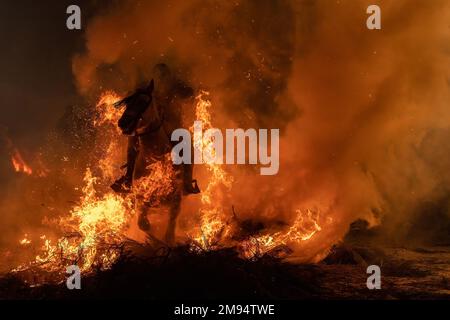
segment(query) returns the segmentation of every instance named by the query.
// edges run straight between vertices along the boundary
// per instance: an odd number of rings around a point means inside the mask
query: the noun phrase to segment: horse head
[[[154,88],[154,81],[152,80],[148,86],[140,88],[136,92],[120,101],[115,104],[116,107],[120,107],[124,105],[125,109],[121,117],[118,122],[119,127],[124,135],[133,135],[142,116],[152,102],[152,95]]]

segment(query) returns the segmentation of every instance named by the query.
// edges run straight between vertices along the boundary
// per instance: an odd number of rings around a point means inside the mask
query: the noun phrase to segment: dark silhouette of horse
[[[131,95],[116,103],[116,107],[126,106],[118,124],[124,135],[128,135],[127,169],[126,174],[115,182],[111,187],[117,192],[130,192],[133,182],[137,182],[141,179],[151,175],[152,165],[159,161],[165,161],[173,146],[170,138],[173,130],[182,127],[181,114],[181,101],[193,97],[193,89],[174,77],[168,67],[163,64],[158,64],[153,71],[153,79],[149,84],[138,89]],[[170,245],[174,242],[177,218],[179,214],[182,195],[198,193],[200,192],[196,183],[192,178],[192,165],[185,164],[176,166],[172,164],[172,171],[171,180],[172,186],[170,194],[166,195],[164,201],[169,207],[169,218],[165,238],[166,243]],[[136,209],[139,215],[138,223],[141,230],[145,231],[150,237],[154,239],[150,232],[150,224],[147,218],[149,210],[155,205],[151,199],[144,199],[141,194],[136,194]]]

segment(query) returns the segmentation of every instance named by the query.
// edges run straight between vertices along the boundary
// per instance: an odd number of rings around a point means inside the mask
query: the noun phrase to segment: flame
[[[111,90],[101,95],[96,106],[97,118],[93,121],[95,126],[105,131],[106,151],[103,157],[98,161],[96,172],[99,172],[99,176],[94,176],[91,169],[87,168],[84,179],[84,185],[79,204],[72,209],[69,216],[61,218],[57,223],[58,227],[66,234],[54,243],[44,235],[40,238],[44,241],[42,249],[43,254],[37,256],[35,262],[43,266],[48,270],[58,270],[64,267],[64,261],[75,261],[82,271],[89,272],[95,267],[106,269],[112,265],[120,254],[120,245],[126,239],[125,234],[131,217],[134,213],[133,200],[131,196],[121,197],[110,191],[99,194],[94,187],[100,179],[110,178],[117,174],[114,164],[118,163],[121,149],[120,141],[117,135],[116,124],[121,115],[121,111],[111,106],[122,98]]]
[[[72,209],[69,216],[61,218],[53,223],[65,234],[54,242],[45,235],[40,237],[43,242],[41,252],[32,263],[18,267],[13,271],[19,271],[36,265],[47,271],[60,271],[70,264],[77,264],[83,272],[88,273],[98,269],[109,269],[120,255],[132,217],[135,213],[135,198],[150,199],[153,205],[158,205],[160,200],[172,193],[175,174],[169,154],[163,159],[152,164],[148,167],[150,174],[134,182],[133,192],[125,196],[120,196],[111,191],[99,192],[94,188],[98,183],[107,184],[109,179],[117,175],[116,164],[121,162],[123,144],[115,129],[117,121],[121,114],[111,105],[122,98],[113,92],[107,92],[101,96],[96,106],[97,114],[94,125],[102,129],[105,139],[103,156],[96,164],[96,170],[87,169],[85,174],[81,197],[78,205]],[[94,176],[93,171],[99,173]]]
[[[133,216],[137,214],[135,207],[136,198],[146,199],[153,206],[159,206],[164,199],[174,191],[177,178],[169,153],[162,159],[149,165],[148,175],[134,182],[132,193],[120,196],[109,190],[105,191],[101,186],[109,185],[117,176],[118,168],[123,161],[124,151],[124,144],[116,124],[122,112],[112,105],[122,98],[112,91],[102,94],[96,106],[97,115],[93,124],[101,130],[103,139],[98,147],[103,151],[103,155],[92,168],[87,168],[84,177],[84,185],[78,204],[71,209],[68,215],[59,219],[54,222],[63,235],[55,240],[41,234],[42,250],[31,263],[18,267],[13,271],[19,271],[35,265],[47,271],[59,272],[71,264],[77,264],[84,273],[110,268],[120,255]],[[205,167],[208,174],[208,183],[200,195],[200,206],[199,210],[200,224],[189,231],[192,249],[213,250],[223,245],[237,246],[246,258],[258,257],[281,245],[293,244],[310,240],[322,229],[319,223],[320,217],[318,211],[297,209],[295,222],[284,231],[270,232],[236,243],[234,232],[229,215],[223,210],[224,197],[232,187],[233,177],[229,175],[221,164],[207,163]],[[213,127],[211,114],[212,104],[208,92],[202,90],[196,98],[196,119],[201,121],[205,130]],[[213,139],[204,137],[193,144],[214,156]],[[13,158],[18,168],[24,172],[32,172],[18,152]],[[31,243],[27,235],[20,242],[23,246]]]
[[[139,179],[134,182],[133,191],[134,195],[145,200],[146,202],[150,202],[152,206],[159,206],[162,200],[171,194],[175,189],[174,182],[176,173],[174,171],[170,154],[167,154],[163,160],[150,164],[147,168],[150,173],[146,176]]]
[[[206,163],[205,165],[209,174],[208,184],[201,194],[201,203],[202,205],[200,209],[201,221],[200,229],[194,237],[195,243],[200,243],[203,249],[208,250],[231,231],[227,223],[226,215],[223,210],[221,201],[222,194],[219,189],[223,185],[227,190],[231,190],[233,179],[225,171],[222,164]],[[196,98],[196,119],[202,122],[204,130],[213,128],[210,111],[212,104],[209,98],[209,92],[202,90]],[[204,150],[208,154],[214,156],[213,137],[207,138],[203,137],[202,139],[194,140],[194,147]]]
[[[120,254],[121,245],[126,238],[125,236],[129,221],[134,212],[132,196],[120,197],[111,191],[103,192],[97,192],[95,186],[99,180],[117,173],[114,169],[114,165],[119,159],[120,142],[117,137],[117,132],[110,126],[109,131],[105,129],[105,135],[107,151],[97,164],[95,172],[98,172],[98,176],[94,176],[90,168],[86,169],[82,191],[82,195],[77,205],[71,210],[69,215],[52,222],[64,235],[55,241],[44,235],[39,236],[42,242],[41,253],[30,263],[18,267],[13,271],[19,271],[33,266],[37,266],[48,271],[60,271],[70,264],[77,264],[83,272],[91,272],[95,268],[106,269],[110,267]],[[107,92],[100,97],[96,107],[97,117],[94,121],[94,126],[103,128],[115,122],[121,114],[111,105],[121,98],[113,92]]]
[[[234,178],[228,175],[221,164],[210,163],[206,163],[207,170],[210,174],[207,187],[201,194],[201,201],[202,205],[200,209],[201,221],[201,226],[198,234],[193,237],[194,244],[200,244],[203,250],[211,250],[220,241],[234,245],[233,236],[233,231],[226,214],[223,209],[222,203],[223,193],[220,189],[221,185],[228,191],[231,189]],[[284,245],[295,244],[310,240],[322,229],[318,222],[319,220],[319,215],[318,211],[309,209],[305,210],[297,209],[295,222],[286,230],[254,237],[238,245],[238,247],[247,248],[243,250],[243,255],[248,258],[252,258],[256,255],[260,256],[277,247]],[[204,130],[213,128],[210,109],[212,108],[212,104],[209,98],[209,92],[201,91],[196,98],[196,119],[202,122]],[[204,137],[198,141],[194,141],[194,146],[202,150],[214,157],[213,137],[207,138]],[[253,250],[253,254],[249,254],[256,245],[258,250]]]
[[[103,178],[110,180],[114,179],[119,169],[123,163],[120,161],[124,160],[118,155],[124,154],[124,147],[126,144],[119,128],[117,124],[123,112],[121,109],[114,107],[114,103],[122,100],[122,97],[113,91],[106,91],[101,95],[97,104],[96,105],[96,117],[93,122],[94,126],[100,128],[105,132],[104,145],[104,155],[98,161],[97,166]]]
[[[11,159],[11,162],[15,171],[21,173],[23,173],[27,175],[32,175],[33,171],[29,165],[25,162],[22,156],[18,150],[14,149]]]
[[[34,169],[26,162],[20,152],[17,148],[13,148],[11,159],[11,163],[15,172],[25,174],[29,176],[35,176],[41,178],[46,177],[50,171],[44,164],[41,158],[41,154],[35,155],[33,163],[34,165]]]
[[[322,230],[322,228],[318,222],[320,217],[318,211],[308,209],[306,210],[296,209],[296,218],[292,226],[285,231],[281,231],[271,234],[267,234],[252,238],[244,242],[241,246],[242,252],[241,250],[242,255],[248,258],[252,258],[261,256],[273,249],[282,246],[287,246],[291,244],[295,244],[312,239],[316,234]]]
[[[198,232],[193,238],[195,245],[200,244],[203,250],[211,250],[220,241],[224,244],[228,243],[234,246],[233,237],[233,231],[226,213],[224,212],[222,204],[223,192],[221,189],[222,185],[227,192],[231,189],[233,181],[233,177],[229,176],[222,164],[206,163],[205,165],[209,174],[208,184],[206,188],[201,194],[201,206],[200,210],[201,220],[201,225]],[[258,246],[258,254],[263,254],[279,246],[284,245],[293,244],[312,239],[316,233],[321,231],[320,225],[318,224],[319,216],[318,212],[313,210],[302,210],[298,209],[296,212],[296,218],[292,226],[286,230],[254,237],[241,244],[241,248]],[[196,98],[196,119],[202,122],[204,130],[213,128],[210,109],[213,107],[208,92],[202,91]],[[214,156],[213,138],[204,138],[194,141],[194,146]],[[244,256],[250,257],[252,255],[244,249]]]
[[[82,271],[90,271],[94,266],[104,269],[109,268],[119,255],[117,246],[125,240],[125,232],[130,216],[133,211],[131,202],[112,193],[108,193],[102,196],[98,195],[94,187],[97,179],[92,176],[91,170],[87,169],[84,180],[86,184],[83,190],[83,196],[80,200],[80,204],[72,209],[70,216],[61,218],[58,223],[61,229],[65,231],[65,236],[60,238],[54,243],[44,235],[40,237],[44,242],[42,248],[43,254],[36,256],[35,262],[48,271],[57,271],[65,267],[68,261],[76,262]]]
[[[96,105],[97,117],[94,121],[94,125],[98,126],[109,123],[114,125],[120,134],[120,129],[116,125],[121,116],[124,111],[119,108],[113,107],[113,104],[121,100],[123,98],[116,93],[112,91],[107,91],[102,93],[97,104]]]
[[[27,245],[31,244],[31,240],[28,239],[28,234],[25,234],[23,239],[18,242],[22,245]]]

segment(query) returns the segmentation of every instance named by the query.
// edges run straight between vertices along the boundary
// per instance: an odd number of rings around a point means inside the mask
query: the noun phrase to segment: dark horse
[[[172,150],[171,133],[174,129],[181,128],[180,100],[189,98],[193,96],[193,90],[180,81],[175,79],[166,65],[161,64],[154,67],[154,78],[149,84],[138,89],[131,95],[116,103],[116,107],[126,106],[118,124],[124,135],[128,135],[127,172],[123,177],[115,182],[112,187],[117,192],[132,189],[132,183],[151,174],[152,164],[165,159]],[[194,194],[200,192],[196,183],[192,178],[192,165],[185,165],[177,166],[173,165],[174,176],[172,180],[173,191],[167,197],[169,208],[169,220],[164,241],[168,244],[173,244],[175,235],[176,221],[180,211],[181,198],[183,194]],[[137,194],[136,201],[136,209],[139,215],[138,223],[140,228],[152,237],[150,233],[150,225],[147,218],[148,213],[152,205],[150,199],[144,199]]]

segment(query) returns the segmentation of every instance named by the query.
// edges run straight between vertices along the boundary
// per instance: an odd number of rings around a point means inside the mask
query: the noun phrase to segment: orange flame
[[[170,195],[175,190],[172,182],[175,176],[175,172],[172,165],[170,154],[168,154],[163,160],[150,164],[147,168],[150,173],[146,176],[139,179],[134,182],[133,193],[136,196],[151,202],[153,206],[158,206],[161,200]]]
[[[112,91],[107,91],[101,95],[98,102],[96,106],[97,115],[97,119],[93,121],[96,126],[107,123],[116,125],[122,114],[123,110],[113,107],[112,108],[113,104],[123,99],[116,93]]]
[[[23,173],[27,175],[32,175],[33,171],[29,165],[25,162],[22,156],[19,151],[15,149],[11,158],[11,162],[15,171],[19,173]]]
[[[228,191],[232,188],[233,178],[228,175],[221,164],[208,163],[205,164],[210,175],[206,189],[202,192],[201,197],[202,208],[200,208],[201,222],[200,229],[193,238],[195,245],[201,244],[203,250],[211,250],[220,241],[224,244],[236,245],[232,239],[232,228],[229,223],[229,219],[223,209],[222,202],[223,194],[220,189],[221,185]],[[250,240],[254,245],[258,246],[258,255],[262,255],[275,248],[282,245],[294,244],[312,239],[316,233],[322,231],[319,222],[319,212],[312,210],[299,210],[296,210],[296,218],[292,226],[286,230],[259,236]],[[197,96],[196,113],[197,120],[201,121],[205,130],[213,128],[210,110],[212,106],[208,92],[203,91]],[[199,141],[194,141],[194,145],[201,150],[205,150],[214,157],[213,137],[204,138]],[[253,258],[255,253],[244,252],[244,257]],[[252,247],[248,242],[240,247]]]
[[[115,127],[121,113],[111,106],[121,98],[113,92],[107,92],[101,96],[99,103],[96,105],[98,116],[93,124],[104,131],[105,140],[104,156],[96,164],[98,175],[94,177],[92,169],[87,168],[84,180],[84,185],[79,204],[72,209],[69,216],[62,218],[55,222],[65,235],[54,242],[45,235],[41,236],[43,243],[41,252],[30,265],[36,265],[48,271],[60,271],[70,262],[75,262],[83,272],[88,273],[94,270],[94,268],[109,269],[120,255],[122,245],[126,238],[126,234],[132,217],[135,213],[135,197],[158,200],[172,192],[172,177],[174,172],[170,158],[170,154],[164,159],[151,165],[149,175],[136,181],[132,193],[125,196],[120,196],[111,191],[100,193],[95,189],[95,185],[100,181],[104,184],[117,174],[116,164],[121,162],[123,144],[120,140]],[[30,264],[18,267],[15,272],[28,268]]]
[[[68,261],[76,262],[82,271],[91,271],[94,266],[104,269],[109,268],[119,255],[118,245],[124,241],[124,236],[130,216],[133,212],[132,205],[128,200],[111,193],[102,196],[98,196],[94,188],[96,179],[88,168],[85,175],[85,184],[81,204],[72,209],[70,216],[61,218],[57,223],[67,235],[58,239],[55,243],[44,235],[40,237],[43,241],[42,254],[36,256],[34,263],[49,271],[58,271],[65,267]],[[26,238],[20,242],[24,244],[29,243]],[[29,267],[27,265],[19,268],[15,271]]]
[[[226,236],[229,231],[227,223],[226,215],[223,209],[220,199],[223,195],[219,189],[220,186],[224,186],[227,190],[231,189],[233,180],[225,171],[222,164],[206,163],[206,167],[210,175],[206,189],[202,191],[201,196],[202,207],[200,208],[201,222],[200,229],[194,237],[195,242],[201,244],[204,250],[208,250],[222,238]],[[212,104],[209,98],[209,92],[201,91],[196,98],[196,119],[202,122],[204,130],[213,128],[210,111]],[[199,147],[200,150],[205,150],[214,157],[213,138],[204,138],[198,141],[194,141],[194,146]]]
[[[25,234],[23,239],[19,241],[20,244],[26,246],[24,245],[28,245],[31,244],[31,240],[28,239],[28,235],[26,234]]]
[[[175,174],[169,154],[165,159],[152,164],[149,168],[149,175],[134,182],[133,192],[125,196],[120,196],[111,191],[98,192],[95,187],[99,182],[103,185],[110,183],[117,175],[118,168],[123,161],[124,152],[124,144],[118,133],[116,124],[122,113],[111,105],[121,99],[115,92],[107,92],[100,97],[96,110],[98,115],[93,124],[102,129],[104,140],[101,144],[105,155],[96,162],[95,170],[87,169],[84,178],[84,185],[79,203],[71,210],[69,215],[55,222],[65,235],[54,241],[43,234],[40,238],[43,242],[41,254],[37,255],[33,264],[48,271],[60,271],[70,263],[76,263],[83,272],[90,272],[97,268],[109,269],[119,256],[121,246],[126,239],[126,232],[135,213],[135,198],[153,199],[155,204],[173,191],[173,179]],[[205,167],[209,175],[207,185],[200,195],[200,225],[189,232],[194,244],[199,245],[204,250],[213,250],[220,245],[237,246],[229,216],[223,209],[224,198],[233,185],[233,179],[221,164],[207,163]],[[249,258],[257,257],[279,246],[308,241],[321,231],[319,212],[311,210],[296,210],[297,216],[291,227],[281,231],[262,234],[237,244],[244,251],[243,256]],[[202,121],[205,130],[213,127],[211,117],[212,104],[208,92],[202,91],[196,98],[196,119]],[[27,166],[18,152],[13,157],[16,169],[31,174],[32,170]],[[214,151],[212,138],[203,137],[200,141],[193,141],[196,146],[202,145],[202,150]],[[24,245],[29,244],[27,235],[20,243]],[[18,267],[16,271],[29,267],[29,265]]]

